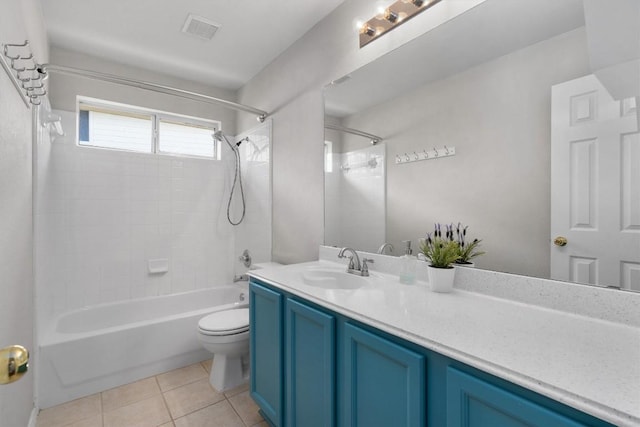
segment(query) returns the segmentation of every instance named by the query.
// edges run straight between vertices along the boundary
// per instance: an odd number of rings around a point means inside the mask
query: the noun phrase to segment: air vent
[[[195,15],[189,14],[182,29],[182,32],[207,40],[211,40],[216,32],[220,26],[217,24],[205,18]]]

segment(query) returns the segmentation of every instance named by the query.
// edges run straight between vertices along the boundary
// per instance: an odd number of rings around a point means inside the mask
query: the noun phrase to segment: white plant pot
[[[430,266],[428,267],[429,281],[431,286],[431,290],[434,292],[445,293],[452,292],[455,275],[455,268],[437,268]]]
[[[475,268],[475,263],[471,262],[467,263],[454,263],[455,268],[456,267],[471,268]]]

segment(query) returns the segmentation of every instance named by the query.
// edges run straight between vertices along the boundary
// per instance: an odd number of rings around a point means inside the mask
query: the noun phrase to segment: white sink
[[[340,271],[325,269],[315,269],[302,272],[302,276],[304,283],[310,286],[327,289],[357,289],[367,284],[367,279],[364,277],[348,273],[344,271]]]

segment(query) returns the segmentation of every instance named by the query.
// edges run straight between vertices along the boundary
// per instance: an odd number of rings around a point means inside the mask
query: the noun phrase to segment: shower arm
[[[87,70],[51,64],[40,64],[37,69],[40,74],[45,77],[51,72],[73,76],[77,76],[114,83],[151,91],[203,102],[220,106],[238,111],[248,112],[257,115],[260,122],[263,122],[269,114],[265,111],[249,106],[218,98],[212,96],[164,85],[122,77],[110,74]]]

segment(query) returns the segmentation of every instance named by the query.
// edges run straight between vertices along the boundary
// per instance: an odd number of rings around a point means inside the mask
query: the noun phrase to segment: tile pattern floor
[[[259,414],[257,406],[250,397],[247,384],[221,394],[209,385],[209,372],[211,368],[211,360],[175,370],[43,410],[39,414],[36,427],[255,427],[267,427],[268,425]]]

